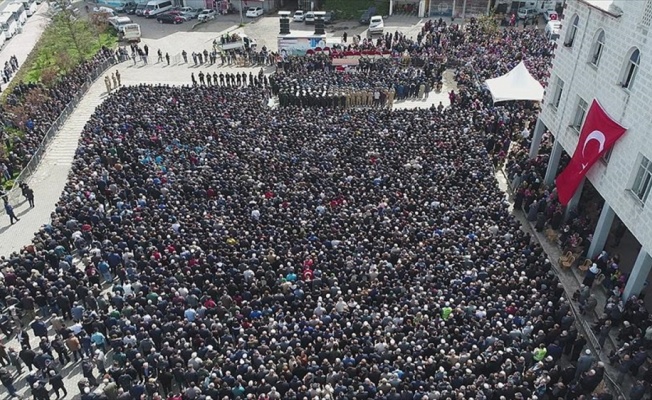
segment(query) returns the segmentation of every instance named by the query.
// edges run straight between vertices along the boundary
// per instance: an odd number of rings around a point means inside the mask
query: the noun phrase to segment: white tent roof
[[[519,100],[542,101],[544,94],[544,90],[542,86],[529,72],[522,60],[517,66],[506,74],[496,78],[486,80],[485,82],[492,96],[494,103],[506,101]]]

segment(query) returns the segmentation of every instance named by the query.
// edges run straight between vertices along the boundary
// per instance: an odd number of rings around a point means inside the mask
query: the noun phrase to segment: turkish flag
[[[580,137],[578,143],[571,160],[567,167],[559,174],[555,181],[559,200],[563,205],[567,205],[574,194],[585,175],[596,161],[613,146],[616,141],[625,133],[626,129],[617,122],[612,119],[604,110],[597,100],[594,99],[589,109],[582,127]]]

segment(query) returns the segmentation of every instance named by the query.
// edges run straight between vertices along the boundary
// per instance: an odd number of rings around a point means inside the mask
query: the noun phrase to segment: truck
[[[242,34],[233,34],[225,36],[224,44],[221,40],[217,40],[217,47],[224,51],[241,49],[246,48],[255,49],[257,45],[255,41],[246,35],[241,33]]]

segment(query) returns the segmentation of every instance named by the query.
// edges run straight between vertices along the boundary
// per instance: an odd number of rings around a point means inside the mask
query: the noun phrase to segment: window
[[[581,128],[583,122],[588,108],[588,105],[585,100],[578,96],[578,101],[577,106],[574,118],[571,127],[575,130],[579,132]]]
[[[564,86],[564,81],[556,75],[555,80],[554,89],[551,101],[551,104],[556,110],[559,106],[562,95]]]
[[[571,20],[564,44],[565,47],[572,47],[576,36],[579,25],[579,17],[580,16],[574,15]]]
[[[633,86],[639,66],[640,60],[640,52],[636,47],[629,51],[629,56],[625,63],[623,74],[621,81],[621,86],[626,89],[631,89]]]
[[[603,154],[600,159],[601,162],[606,165],[609,163],[614,147],[611,147],[610,149],[603,153]]]
[[[640,21],[639,26],[642,29],[647,33],[648,28],[649,29],[652,22],[652,0],[647,0],[646,2],[644,11]]]
[[[643,156],[638,169],[634,183],[630,191],[644,204],[650,192],[652,185],[652,164],[649,159]]]
[[[590,63],[597,67],[599,64],[602,54],[604,48],[605,38],[605,34],[603,30],[600,30],[595,41],[594,42],[591,53],[591,58]]]

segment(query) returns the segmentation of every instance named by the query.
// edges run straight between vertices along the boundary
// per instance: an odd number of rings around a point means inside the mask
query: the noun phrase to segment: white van
[[[544,31],[545,36],[551,41],[555,41],[559,38],[562,26],[561,21],[555,20],[550,20],[546,25]]]
[[[18,24],[14,18],[13,13],[7,12],[0,12],[0,26],[5,34],[7,39],[9,39],[18,33]]]
[[[122,30],[119,33],[119,37],[124,40],[130,43],[135,42],[140,42],[141,36],[141,30],[139,24],[133,23],[122,26]]]
[[[171,0],[153,0],[148,2],[145,8],[143,15],[148,18],[150,18],[167,11],[173,9],[173,4]]]
[[[35,0],[17,0],[14,2],[18,3],[22,3],[28,17],[32,16],[37,10],[38,6]]]
[[[125,16],[121,16],[123,17],[112,17],[108,19],[109,24],[118,32],[121,32],[124,26],[133,23],[133,22],[130,17]]]
[[[16,21],[21,25],[25,24],[27,20],[27,13],[22,3],[10,3],[4,10],[4,12],[9,12],[13,13]]]

